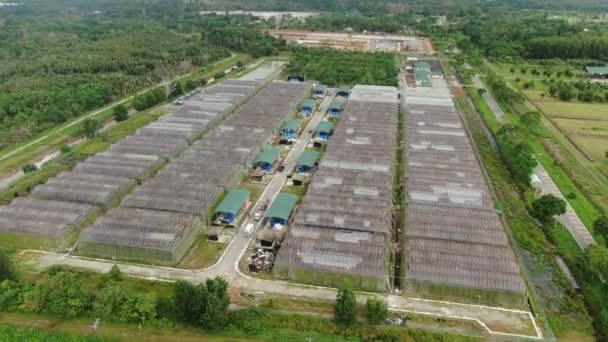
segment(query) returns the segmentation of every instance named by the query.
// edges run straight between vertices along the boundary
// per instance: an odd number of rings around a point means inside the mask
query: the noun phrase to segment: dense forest
[[[91,12],[83,15],[82,10],[67,14],[52,12],[41,14],[37,11],[0,11],[0,111],[0,146],[10,146],[63,122],[109,103],[118,98],[230,56],[230,50],[246,52],[256,57],[274,54],[285,47],[285,43],[246,25],[252,18],[212,15],[203,17],[197,13],[176,18],[167,18],[153,5],[149,11],[142,14],[112,10],[107,13]]]
[[[294,50],[294,56],[286,68],[286,72],[290,74],[300,74],[305,75],[307,79],[320,81],[320,82],[330,86],[335,86],[360,84],[397,86],[397,73],[393,54],[383,53],[367,53],[340,51],[329,49],[320,50],[316,49],[298,48]]]
[[[537,13],[526,13],[511,11],[497,11],[475,18],[467,18],[459,28],[463,33],[467,35],[471,42],[481,49],[486,56],[493,57],[518,57],[542,59],[560,58],[565,59],[588,59],[602,61],[608,61],[608,30],[600,25],[587,27],[582,24],[572,24],[562,19],[549,19],[547,14]],[[464,40],[459,43],[462,48],[467,49],[468,40]]]

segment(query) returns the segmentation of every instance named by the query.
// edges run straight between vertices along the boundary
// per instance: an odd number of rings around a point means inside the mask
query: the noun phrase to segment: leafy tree
[[[550,220],[553,216],[558,215],[563,215],[566,211],[566,202],[563,200],[551,194],[546,194],[532,202],[533,215],[537,218],[542,221],[546,221]]]
[[[189,79],[185,81],[184,86],[184,92],[188,92],[196,88],[197,86],[196,82],[194,80],[190,79]],[[203,83],[206,84],[206,81]]]
[[[36,165],[31,164],[27,164],[22,167],[22,170],[25,175],[26,174],[36,171],[39,169]]]
[[[527,129],[533,132],[537,131],[540,126],[541,118],[540,113],[535,111],[531,111],[524,114],[520,117],[520,121],[523,126]]]
[[[593,224],[593,227],[595,231],[600,233],[606,237],[607,239],[608,237],[608,216],[604,215],[602,215],[595,220]]]
[[[124,277],[120,269],[117,265],[113,265],[104,278],[107,281],[119,281],[123,280]]]
[[[173,293],[172,297],[175,308],[175,316],[180,321],[192,324],[196,324],[204,309],[203,306],[203,302],[200,297],[201,295],[200,290],[194,284],[180,280],[175,283],[173,287]]]
[[[8,279],[0,282],[0,310],[11,311],[18,310],[23,303],[23,294],[29,291],[31,291],[32,285],[24,285]]]
[[[0,282],[6,280],[16,280],[16,275],[13,263],[8,254],[4,250],[0,249]]]
[[[184,94],[184,89],[181,83],[176,81],[171,84],[171,90],[170,88],[169,98],[174,98]]]
[[[578,260],[579,265],[584,269],[588,271],[592,276],[598,277],[605,280],[608,279],[608,248],[596,244],[592,244],[581,254]]]
[[[334,318],[337,323],[349,326],[356,322],[357,308],[357,304],[355,296],[352,289],[350,285],[346,284],[339,288],[338,291],[336,301],[334,308]]]
[[[224,78],[227,75],[223,72],[219,72],[215,74],[214,75],[214,79],[217,80]]]
[[[113,115],[116,122],[120,122],[124,121],[128,119],[128,109],[122,104],[117,104],[113,109]]]
[[[226,315],[229,303],[229,297],[227,292],[228,284],[222,277],[208,279],[205,283],[196,285],[183,281],[176,282],[173,288],[173,300],[175,308],[175,315],[178,320],[209,329],[217,329],[227,324]]]
[[[105,320],[121,323],[135,323],[143,325],[152,321],[156,318],[156,303],[153,298],[136,294],[122,283],[111,282],[99,292],[93,306],[93,312],[101,318]]]
[[[379,299],[372,298],[368,298],[366,304],[366,315],[367,319],[370,324],[375,325],[382,323],[387,318],[388,314],[388,308],[386,302]]]
[[[92,303],[92,297],[85,284],[78,275],[79,274],[69,271],[59,271],[51,275],[51,273],[37,285],[32,291],[26,294],[26,302],[29,308],[36,312],[55,315],[65,318],[72,318],[83,314],[89,309]]]
[[[202,326],[208,329],[216,329],[222,327],[227,323],[226,318],[227,310],[230,302],[227,290],[228,288],[228,284],[222,277],[215,277],[217,278],[207,279],[205,283],[206,290],[205,294],[207,295],[206,302],[206,309],[200,317],[200,322]]]
[[[60,146],[60,153],[65,154],[69,153],[73,151],[73,148],[69,145],[65,144]]]
[[[87,118],[82,121],[82,131],[85,136],[90,139],[96,137],[97,133],[101,126],[99,121],[95,119],[91,118]]]

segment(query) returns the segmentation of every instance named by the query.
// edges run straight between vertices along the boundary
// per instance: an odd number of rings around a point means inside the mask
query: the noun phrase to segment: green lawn
[[[573,103],[558,101],[550,101],[534,101],[534,104],[540,108],[545,114],[551,117],[565,117],[570,118],[593,119],[599,119],[608,120],[608,104],[597,104],[577,103]]]
[[[213,265],[219,258],[226,247],[225,243],[210,241],[207,238],[206,234],[201,234],[195,242],[194,246],[186,255],[178,265],[179,268],[192,269],[202,269]]]

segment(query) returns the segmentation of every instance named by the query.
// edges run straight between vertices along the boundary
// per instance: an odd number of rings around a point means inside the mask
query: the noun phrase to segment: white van
[[[253,223],[249,223],[244,229],[243,232],[245,236],[249,237],[253,231],[254,225]]]

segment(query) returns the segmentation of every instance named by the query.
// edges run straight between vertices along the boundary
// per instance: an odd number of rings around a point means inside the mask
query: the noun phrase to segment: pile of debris
[[[275,257],[273,253],[265,251],[261,249],[259,249],[250,256],[249,263],[248,267],[250,272],[258,272],[262,270],[271,271],[274,260]]]

